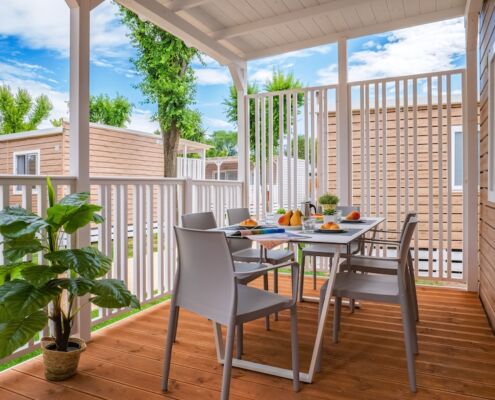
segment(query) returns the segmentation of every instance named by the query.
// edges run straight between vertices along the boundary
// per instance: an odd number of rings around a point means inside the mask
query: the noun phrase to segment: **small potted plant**
[[[323,221],[324,223],[331,222],[337,222],[335,221],[336,209],[334,208],[330,208],[332,209],[327,209],[323,211]]]
[[[41,339],[46,379],[51,380],[64,380],[76,373],[80,354],[85,348],[85,341],[71,336],[72,326],[79,311],[91,303],[103,308],[139,307],[139,301],[129,291],[122,280],[101,278],[110,270],[111,260],[94,247],[68,248],[63,244],[70,243],[69,236],[90,223],[101,223],[103,219],[98,213],[102,207],[89,203],[89,193],[76,193],[66,196],[57,203],[52,183],[47,178],[49,205],[43,218],[21,207],[7,207],[0,212],[0,233],[3,237],[5,265],[0,266],[0,358],[7,356],[36,336],[50,321],[51,337]]]
[[[339,199],[337,196],[330,193],[326,193],[319,197],[318,202],[321,205],[323,213],[327,210],[335,210],[338,203],[339,203]]]

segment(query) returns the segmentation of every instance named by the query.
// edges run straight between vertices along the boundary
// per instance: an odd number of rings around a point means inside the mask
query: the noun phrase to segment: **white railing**
[[[206,164],[204,159],[193,158],[181,157],[177,157],[177,178],[205,179],[205,170]]]
[[[225,215],[228,208],[241,207],[243,183],[235,181],[208,181],[185,179],[138,177],[92,177],[91,181],[91,202],[102,205],[103,223],[92,227],[92,243],[113,260],[108,277],[121,279],[143,304],[162,297],[171,293],[176,269],[176,251],[173,227],[180,224],[180,216],[186,212],[214,211],[219,225],[225,225]],[[0,209],[9,205],[19,205],[43,214],[47,207],[46,177],[11,176],[0,175]],[[74,191],[75,177],[54,177],[52,181],[57,191],[58,198]],[[91,326],[104,321],[128,310],[110,310],[93,307]],[[30,352],[39,347],[39,338],[32,341],[9,357],[0,361],[2,363]],[[4,264],[0,251],[0,265]]]

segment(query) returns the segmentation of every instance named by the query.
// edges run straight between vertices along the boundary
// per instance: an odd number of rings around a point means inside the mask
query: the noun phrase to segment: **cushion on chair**
[[[292,299],[267,291],[242,285],[237,285],[238,295],[237,314],[238,322],[242,323],[254,320],[279,311],[290,308],[292,304]]]

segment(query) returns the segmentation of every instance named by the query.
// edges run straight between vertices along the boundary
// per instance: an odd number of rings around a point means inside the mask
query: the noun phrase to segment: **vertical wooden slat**
[[[281,93],[278,98],[279,110],[278,109],[279,117],[278,119],[279,123],[279,143],[278,150],[277,177],[278,199],[278,208],[284,207],[284,197],[283,172],[284,168],[283,161],[283,156],[284,152],[283,150],[283,146],[284,128],[283,130],[284,122],[284,97]]]
[[[433,165],[432,142],[432,81],[431,76],[427,76],[427,104],[428,126],[428,200],[429,198],[428,212],[428,277],[431,278],[433,273]]]
[[[261,217],[263,221],[266,217],[267,199],[267,143],[266,138],[267,134],[266,117],[266,111],[267,106],[266,101],[266,97],[262,96],[260,100],[261,114],[261,129],[260,133],[261,137],[261,196],[262,202]]]
[[[309,114],[308,116],[309,109],[308,104],[309,98],[307,89],[304,92],[304,145],[305,143],[304,152],[305,167],[304,172],[305,181],[304,190],[304,201],[309,200],[309,187],[310,183],[309,172],[310,174],[309,167],[309,145],[310,147],[309,140]]]
[[[409,211],[409,203],[410,205],[409,196],[409,119],[409,94],[408,89],[409,81],[407,78],[403,80],[403,115],[404,121],[403,125],[404,135],[404,212],[407,214]]]
[[[274,201],[273,192],[273,166],[274,162],[273,157],[274,137],[273,126],[273,96],[269,96],[269,101],[268,114],[269,118],[268,125],[269,130],[268,135],[268,189],[269,197],[268,208],[268,212],[273,212],[273,205]],[[231,204],[233,207],[234,201],[234,196],[231,199]]]
[[[292,207],[292,173],[291,162],[292,160],[291,143],[291,93],[287,91],[286,98],[286,157],[287,161],[286,165],[287,181],[287,200],[288,208],[291,209]]]
[[[443,119],[442,82],[443,78],[442,75],[437,75],[437,108],[438,116],[437,114],[438,140],[437,150],[438,148],[438,247],[437,251],[438,255],[437,259],[439,274],[439,278],[442,279],[444,274],[443,257],[443,204],[444,200],[443,195],[443,187],[444,183],[443,176]]]
[[[375,193],[374,197],[375,201],[375,212],[378,217],[380,214],[380,168],[379,159],[380,153],[379,138],[380,140],[379,133],[379,84],[375,82],[374,89],[374,131],[375,141],[374,145],[375,157],[375,163],[374,167],[375,171]]]
[[[395,122],[396,134],[395,139],[396,143],[396,166],[395,164],[396,172],[396,204],[397,206],[395,220],[396,218],[396,230],[399,231],[400,230],[401,208],[401,172],[400,161],[401,143],[400,120],[400,91],[399,80],[395,80]]]
[[[298,92],[293,92],[293,96],[292,103],[293,108],[292,112],[293,120],[292,124],[293,126],[293,197],[293,209],[298,208],[298,197],[297,199],[298,191],[298,120]]]
[[[316,113],[315,106],[315,91],[311,89],[311,150],[311,155],[310,160],[311,158],[311,200],[314,204],[317,198],[316,187],[316,164],[317,160],[316,155],[316,148],[315,125],[315,117]]]
[[[452,272],[452,164],[453,160],[452,147],[452,137],[451,114],[451,83],[452,75],[447,73],[446,80],[446,112],[447,124],[446,128],[447,142],[447,276],[450,280]]]
[[[259,143],[260,137],[260,117],[259,112],[260,103],[258,95],[255,99],[255,172],[254,170],[255,175],[254,177],[255,203],[256,217],[259,218],[260,214],[260,147]]]
[[[412,83],[413,87],[413,165],[414,205],[414,210],[419,213],[418,204],[418,117],[417,113],[418,109],[418,105],[417,94],[418,82],[416,78],[414,78]],[[419,234],[418,229],[416,229],[414,239],[414,265],[415,275],[418,276],[419,274]]]
[[[360,156],[360,194],[360,207],[362,212],[365,213],[365,198],[366,194],[365,183],[365,124],[365,85],[360,85],[360,145],[361,149]]]

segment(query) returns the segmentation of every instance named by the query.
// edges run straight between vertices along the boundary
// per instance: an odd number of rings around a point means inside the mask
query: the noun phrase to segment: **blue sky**
[[[69,13],[65,0],[2,0],[0,7],[0,83],[8,84],[13,88],[24,87],[35,95],[46,93],[55,105],[50,118],[67,117],[68,84],[69,72],[68,56],[69,42]],[[396,76],[464,67],[464,26],[462,18],[351,40],[348,45],[349,67],[349,80],[360,80],[386,76]],[[126,36],[126,29],[120,22],[116,5],[106,1],[92,12],[91,61],[91,94],[107,93],[112,96],[118,93],[128,97],[135,107],[130,128],[146,131],[153,131],[157,125],[149,120],[154,110],[153,105],[143,104],[143,98],[139,90],[133,87],[140,81],[128,59],[135,53]],[[335,83],[337,79],[337,48],[333,43],[325,46],[293,52],[283,55],[250,62],[248,66],[250,80],[257,80],[261,86],[270,76],[274,68],[291,71],[306,85]],[[227,96],[230,77],[227,69],[206,56],[206,66],[196,61],[193,66],[197,76],[197,94],[195,107],[202,113],[204,126],[209,133],[217,129],[232,129],[232,125],[226,121],[222,101]],[[42,127],[51,126],[47,120]]]

